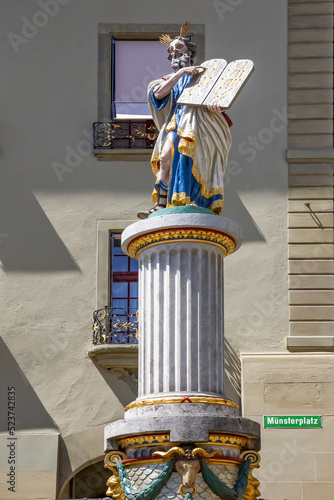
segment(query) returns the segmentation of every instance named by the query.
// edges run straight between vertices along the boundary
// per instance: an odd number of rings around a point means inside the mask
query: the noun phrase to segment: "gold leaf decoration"
[[[240,453],[240,458],[245,460],[250,459],[251,463],[248,479],[248,483],[247,488],[242,499],[243,500],[256,500],[261,494],[258,488],[260,483],[257,479],[253,477],[253,470],[260,467],[259,463],[261,459],[259,454],[252,450],[248,450]]]
[[[168,46],[169,46],[172,40],[170,36],[166,34],[164,34],[159,37],[159,39],[160,43],[164,44]]]
[[[187,37],[187,35],[190,29],[190,25],[191,26],[189,21],[187,21],[181,26],[180,35],[182,38]]]
[[[108,488],[106,492],[106,495],[111,497],[115,500],[126,500],[126,497],[121,486],[121,485],[116,464],[116,459],[123,460],[127,458],[125,453],[117,451],[111,451],[106,455],[105,459],[105,463],[104,467],[112,471],[113,475],[108,479],[106,484]]]

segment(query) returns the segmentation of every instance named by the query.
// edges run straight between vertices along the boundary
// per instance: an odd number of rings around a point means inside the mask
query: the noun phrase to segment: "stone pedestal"
[[[224,397],[224,340],[223,259],[238,249],[241,244],[241,231],[239,226],[231,220],[213,215],[210,211],[196,207],[178,207],[159,211],[147,219],[131,225],[122,234],[122,250],[139,261],[139,384],[138,399],[126,407],[124,419],[110,424],[105,429],[106,464],[117,475],[114,460],[118,456],[128,471],[138,470],[132,474],[134,483],[144,469],[144,458],[148,467],[153,467],[152,478],[157,476],[169,458],[177,462],[184,452],[204,472],[206,464],[216,467],[218,477],[229,477],[233,488],[240,468],[250,466],[244,457],[244,453],[252,453],[252,468],[257,467],[260,431],[259,424],[239,416],[238,406]],[[219,498],[209,489],[203,489],[199,498]],[[187,489],[183,478],[179,492],[174,498],[184,498]],[[167,490],[162,489],[159,498],[169,498]],[[194,483],[188,490],[194,495],[197,491]],[[256,480],[252,477],[253,491],[257,493]],[[135,486],[140,490],[140,479]],[[248,495],[249,500],[257,497]]]

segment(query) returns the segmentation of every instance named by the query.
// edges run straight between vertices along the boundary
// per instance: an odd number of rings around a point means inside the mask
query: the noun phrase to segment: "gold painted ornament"
[[[239,410],[239,406],[231,400],[224,398],[219,398],[203,396],[185,396],[174,397],[170,397],[149,399],[140,401],[135,401],[131,403],[125,407],[125,411],[135,408],[146,406],[162,404],[175,404],[180,403],[184,404],[193,403],[213,404],[231,407]]]
[[[256,500],[261,494],[258,488],[260,481],[253,476],[253,472],[255,468],[259,468],[261,459],[260,455],[256,452],[252,450],[248,450],[241,453],[240,458],[245,460],[250,459],[251,463],[248,479],[248,484],[242,500]]]
[[[108,479],[106,484],[108,487],[106,495],[111,497],[115,500],[126,500],[126,497],[121,486],[120,480],[118,474],[116,463],[116,460],[122,460],[126,459],[126,454],[122,452],[116,451],[110,451],[105,457],[105,463],[104,467],[112,471],[113,475]]]
[[[142,250],[151,246],[169,242],[177,242],[178,240],[182,240],[207,243],[218,247],[223,251],[224,257],[230,254],[235,250],[236,244],[232,237],[217,231],[201,229],[200,230],[194,229],[179,229],[175,228],[145,235],[133,240],[129,245],[127,250],[131,257],[137,259]]]
[[[180,37],[185,38],[186,38],[189,32],[191,26],[189,21],[187,21],[181,26],[180,33]],[[169,34],[164,34],[159,37],[159,39],[160,43],[165,44],[163,45],[169,46],[172,41],[172,39]]]

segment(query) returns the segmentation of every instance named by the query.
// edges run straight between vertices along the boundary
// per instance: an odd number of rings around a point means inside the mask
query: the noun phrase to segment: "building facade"
[[[188,19],[198,48],[196,63],[215,58],[254,60],[256,70],[229,112],[233,142],[226,173],[224,216],[235,220],[243,228],[243,244],[238,253],[227,259],[225,276],[226,396],[240,404],[243,415],[262,424],[264,416],[321,416],[321,428],[262,428],[261,468],[256,472],[263,500],[331,500],[334,480],[334,416],[333,163],[333,1],[297,0],[191,0],[162,2],[125,0],[121,3],[110,0],[3,0],[1,21],[2,100],[1,147],[0,296],[2,316],[1,349],[1,410],[0,495],[3,500],[104,498],[108,473],[103,468],[103,426],[122,417],[124,406],[136,397],[136,315],[128,316],[136,307],[136,268],[119,253],[118,234],[136,219],[136,212],[149,206],[153,178],[149,160],[155,132],[144,108],[147,82],[166,73],[166,48],[157,42],[161,33],[177,34],[181,24]],[[121,330],[124,340],[98,337],[111,330],[92,330],[92,313],[100,309],[103,326],[111,307],[127,311],[119,320],[133,325]]]

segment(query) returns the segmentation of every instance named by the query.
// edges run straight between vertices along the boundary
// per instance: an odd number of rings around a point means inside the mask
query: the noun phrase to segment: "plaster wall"
[[[134,219],[136,211],[149,205],[153,176],[148,162],[126,161],[100,162],[91,154],[92,124],[97,118],[97,45],[98,23],[182,23],[188,19],[193,23],[205,24],[205,59],[223,57],[229,61],[238,58],[254,59],[256,71],[229,113],[233,121],[233,144],[226,179],[226,203],[223,215],[242,225],[245,241],[238,253],[228,258],[225,264],[225,325],[226,337],[234,354],[260,345],[264,351],[282,349],[287,332],[286,269],[286,194],[287,176],[284,154],[286,147],[286,0],[251,0],[222,11],[223,2],[192,0],[162,2],[150,1],[70,0],[52,2],[59,8],[55,14],[38,17],[43,1],[27,0],[13,0],[1,3],[4,13],[0,20],[0,57],[3,70],[1,82],[2,108],[1,124],[0,245],[0,303],[2,322],[2,358],[6,357],[10,364],[4,375],[4,395],[18,373],[24,382],[18,393],[18,430],[29,431],[35,427],[60,431],[61,439],[122,417],[123,406],[134,398],[127,385],[102,369],[97,368],[86,354],[91,344],[92,314],[96,301],[97,220]],[[32,400],[40,407],[39,419],[31,421]],[[73,471],[64,451],[63,460],[64,476]],[[63,174],[57,176],[52,165],[55,161],[65,166]],[[22,38],[7,37],[10,32]],[[0,429],[6,433],[5,421]]]
[[[334,424],[333,377],[334,359],[332,354],[320,353],[307,353],[289,354],[283,353],[254,353],[241,355],[242,366],[243,412],[245,416],[260,423],[262,427],[261,433],[262,447],[260,468],[256,474],[260,481],[261,498],[273,500],[313,500],[317,498],[332,499],[334,479],[333,475],[334,447],[333,442]],[[322,427],[313,429],[301,428],[263,428],[263,415],[313,415],[322,417]]]
[[[55,498],[57,494],[58,474],[58,434],[49,430],[45,430],[42,432],[22,432],[13,437],[8,438],[5,434],[0,434],[0,491],[2,500],[9,500],[15,498],[29,499],[44,498],[46,494],[51,498]],[[14,451],[16,460],[15,466],[7,463],[10,456],[10,450]],[[8,475],[9,465],[16,468],[14,474],[12,469]]]

